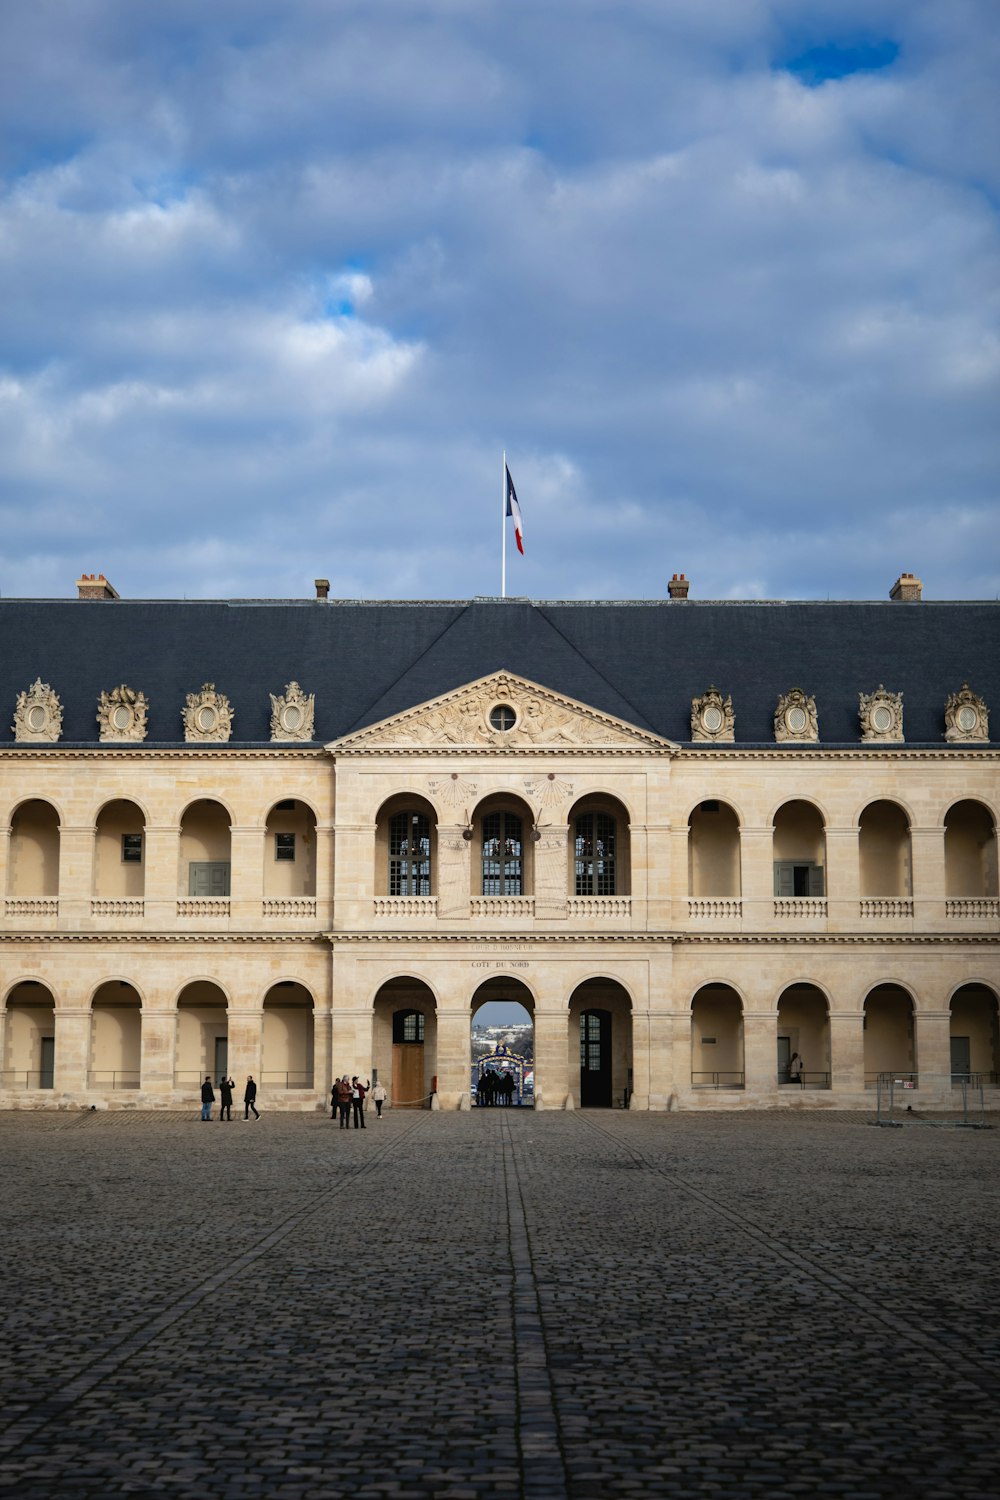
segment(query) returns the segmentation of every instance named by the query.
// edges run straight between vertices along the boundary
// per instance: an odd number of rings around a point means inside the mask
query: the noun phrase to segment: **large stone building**
[[[917,1085],[921,1105],[947,1103],[959,1075],[997,1082],[1000,927],[997,876],[998,750],[989,740],[989,709],[1000,706],[1000,605],[923,602],[918,580],[903,574],[886,603],[696,603],[676,578],[667,601],[626,603],[424,602],[290,601],[127,601],[91,574],[71,601],[0,600],[0,817],[2,1105],[189,1107],[204,1073],[255,1074],[269,1107],[318,1108],[335,1072],[379,1073],[397,1105],[468,1104],[471,1017],[486,998],[520,1000],[534,1018],[536,1102],[544,1107],[868,1106],[879,1073]],[[803,1059],[806,1088],[788,1084],[791,1054]]]

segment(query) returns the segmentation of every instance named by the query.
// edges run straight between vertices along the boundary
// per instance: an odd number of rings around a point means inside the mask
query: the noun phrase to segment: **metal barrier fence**
[[[743,1071],[692,1071],[692,1088],[708,1088],[721,1089],[725,1088],[740,1089],[745,1088],[745,1076]]]
[[[17,1090],[42,1089],[52,1089],[54,1085],[51,1070],[39,1069],[32,1070],[3,1070],[0,1074],[0,1086],[6,1089]]]
[[[994,1128],[986,1119],[986,1090],[992,1086],[995,1075],[991,1073],[950,1073],[946,1075],[918,1074],[907,1072],[884,1072],[876,1075],[876,1119],[870,1123],[883,1127],[900,1128],[919,1102],[918,1083],[923,1085],[927,1100],[939,1109],[942,1102],[960,1104],[961,1118],[946,1121],[921,1119],[919,1123],[981,1130]]]
[[[138,1089],[140,1085],[140,1074],[136,1071],[98,1070],[89,1072],[88,1083],[91,1088],[99,1088],[115,1090],[124,1089]]]

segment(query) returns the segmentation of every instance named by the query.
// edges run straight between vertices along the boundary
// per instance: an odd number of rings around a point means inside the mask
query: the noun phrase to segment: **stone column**
[[[746,1095],[776,1103],[779,1096],[777,1081],[777,1009],[769,1008],[744,1013],[743,1021],[744,1043],[744,1078]]]
[[[773,828],[769,825],[763,828],[746,826],[742,829],[740,842],[742,921],[744,931],[774,930]]]
[[[0,901],[4,901],[10,894],[8,887],[9,871],[9,856],[11,836],[11,829],[7,827],[0,830]],[[0,913],[4,908],[0,906]]]
[[[864,1067],[864,1010],[851,1012],[832,1012],[830,1016],[830,1049],[831,1089],[837,1093],[863,1095],[865,1090]]]
[[[317,917],[320,927],[329,928],[333,921],[334,872],[335,848],[335,835],[333,827],[316,825],[316,883]]]
[[[573,1105],[578,1103],[578,1084],[571,1089],[568,1060],[569,1039],[568,1032],[569,1016],[565,1008],[554,1011],[536,1010],[534,1022],[534,1041],[535,1109],[563,1109],[571,1093]]]
[[[229,1075],[240,1089],[245,1082],[247,1075],[252,1073],[260,1089],[268,1087],[262,1078],[263,1052],[263,1029],[264,1019],[262,1009],[231,1009],[227,1010],[228,1069]],[[285,1087],[280,1082],[277,1087]]]
[[[468,1005],[440,1006],[437,1010],[437,1083],[439,1107],[446,1109],[456,1109],[467,1106],[469,1101],[471,1070],[471,1020]]]
[[[629,1106],[630,1110],[644,1111],[650,1109],[650,1014],[648,1010],[641,1010],[632,1012],[632,1067],[633,1083]]]
[[[692,1009],[688,1007],[682,1011],[675,1011],[668,1015],[664,1014],[664,1020],[669,1020],[670,1028],[670,1048],[672,1063],[672,1090],[674,1095],[682,1095],[690,1092],[692,1085]],[[669,1097],[666,1108],[670,1107]]]
[[[332,1029],[332,1014],[329,1009],[313,1009],[313,1040],[314,1062],[313,1074],[314,1088],[318,1096],[325,1101],[329,1100],[333,1074]]]
[[[914,907],[914,931],[944,931],[946,923],[946,880],[945,831],[943,827],[915,827],[911,827],[912,884]]]
[[[174,1074],[176,1050],[177,1014],[175,1005],[168,1010],[155,1009],[145,1006],[142,1013],[141,1031],[140,1087],[142,1092],[163,1095],[172,1093],[174,1086]]]
[[[468,920],[470,915],[471,861],[472,842],[463,836],[465,831],[461,825],[448,825],[438,824],[437,834],[438,867],[436,881],[438,918],[449,921]]]
[[[231,878],[230,883],[230,919],[234,926],[242,930],[259,928],[262,922],[263,880],[263,865],[265,850],[266,830],[256,827],[233,827],[230,831]]]
[[[80,1094],[88,1087],[88,1070],[91,1028],[91,1007],[57,1008],[54,1012],[54,1092],[66,1094]]]
[[[952,1098],[951,1081],[951,1010],[917,1010],[914,1017],[914,1048],[920,1101],[924,1103],[932,1101],[940,1103],[950,1102]],[[960,1095],[956,1092],[956,1105]]]
[[[144,844],[144,916],[146,925],[154,929],[174,929],[177,925],[177,902],[180,894],[179,853],[179,828],[175,825],[146,825]]]
[[[673,1015],[662,1011],[649,1011],[647,1024],[649,1057],[648,1106],[649,1111],[663,1111],[669,1109],[675,1092],[673,1044]]]
[[[90,918],[93,883],[93,867],[96,830],[92,825],[88,827],[65,826],[60,829],[59,850],[59,923],[61,928],[79,928]]]
[[[831,828],[826,829],[826,881],[828,924],[830,930],[857,932],[860,912],[860,864],[859,831],[857,827]]]
[[[631,914],[632,929],[646,930],[649,906],[650,870],[649,838],[647,825],[643,823],[629,824],[629,850],[630,858],[629,883]]]
[[[338,1077],[345,1073],[350,1077],[356,1073],[363,1080],[371,1077],[373,1012],[370,1007],[349,1007],[337,1008],[332,1017],[331,1046],[332,1050],[331,1075],[334,1070]]]

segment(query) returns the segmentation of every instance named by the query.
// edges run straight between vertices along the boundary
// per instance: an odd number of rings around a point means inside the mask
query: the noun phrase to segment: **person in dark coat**
[[[202,1121],[207,1121],[211,1119],[211,1107],[214,1102],[215,1096],[210,1076],[207,1075],[201,1088],[201,1117]]]
[[[354,1128],[365,1129],[364,1110],[365,1098],[370,1084],[362,1085],[355,1074],[351,1082],[351,1099],[353,1107],[353,1118]]]
[[[231,1111],[233,1099],[234,1080],[223,1075],[220,1079],[219,1085],[220,1093],[220,1111],[219,1120],[227,1119],[231,1121]]]
[[[346,1075],[343,1075],[336,1085],[337,1104],[340,1117],[340,1129],[350,1128],[351,1096],[351,1085]]]
[[[245,1110],[244,1119],[248,1121],[250,1111],[252,1110],[255,1120],[260,1118],[255,1102],[257,1091],[257,1086],[252,1075],[248,1075],[244,1093],[244,1100]]]

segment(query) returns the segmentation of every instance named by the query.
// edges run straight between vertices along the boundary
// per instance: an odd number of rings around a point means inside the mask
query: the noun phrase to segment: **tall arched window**
[[[580,896],[616,894],[616,853],[617,831],[616,819],[609,814],[598,812],[581,814],[575,820],[575,895]]]
[[[485,814],[482,821],[482,895],[487,896],[518,896],[524,894],[524,865],[523,860],[522,819],[507,809]]]
[[[431,831],[429,818],[422,813],[406,810],[391,817],[389,827],[389,871],[388,892],[389,896],[429,896],[431,892]]]

